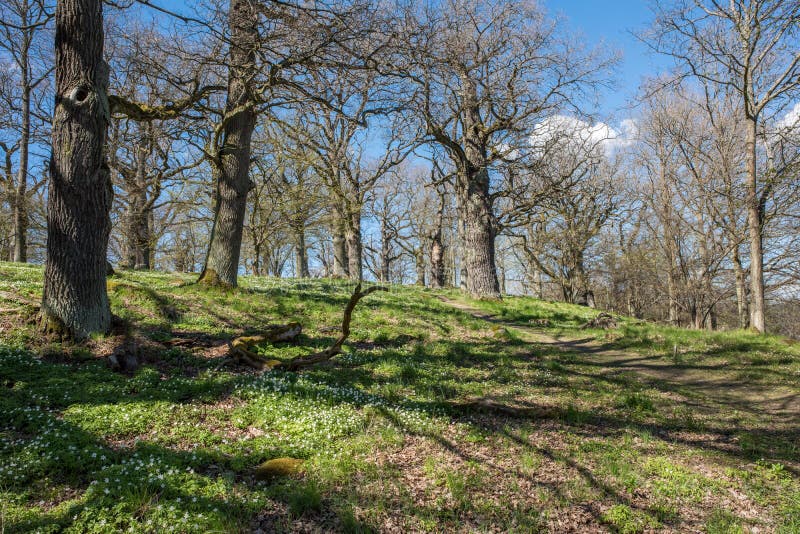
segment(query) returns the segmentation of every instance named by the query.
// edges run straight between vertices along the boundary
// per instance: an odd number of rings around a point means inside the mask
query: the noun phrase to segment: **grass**
[[[352,285],[342,281],[244,278],[240,289],[227,292],[195,286],[190,275],[124,272],[108,280],[113,311],[137,332],[147,362],[131,376],[112,371],[103,357],[123,342],[122,336],[100,337],[81,347],[40,340],[26,308],[0,316],[0,532],[155,532],[338,531],[558,531],[565,530],[746,532],[752,530],[800,533],[800,434],[797,417],[800,371],[799,347],[781,338],[739,332],[693,332],[623,319],[620,328],[609,332],[577,329],[594,313],[584,308],[511,296],[500,302],[471,301],[457,292],[398,287],[368,296],[354,312],[352,336],[341,357],[303,373],[257,372],[222,363],[227,339],[277,323],[299,321],[305,328],[300,343],[259,346],[263,355],[282,360],[323,348],[332,341]],[[0,292],[37,300],[41,291],[41,268],[0,263]],[[253,470],[264,461],[285,457],[304,460],[301,475],[257,481]],[[485,320],[441,300],[448,299],[493,315]]]

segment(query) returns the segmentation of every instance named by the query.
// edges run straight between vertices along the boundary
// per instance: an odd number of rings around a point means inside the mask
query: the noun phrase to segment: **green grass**
[[[352,284],[343,281],[243,278],[240,290],[222,291],[195,286],[191,275],[122,272],[108,281],[113,310],[138,335],[147,362],[131,376],[112,371],[103,359],[123,338],[101,336],[80,347],[46,341],[36,332],[30,307],[0,316],[0,532],[217,532],[309,530],[371,533],[391,527],[407,531],[549,531],[571,524],[620,532],[704,530],[708,532],[800,531],[800,448],[796,412],[800,359],[797,347],[780,338],[740,332],[693,332],[623,319],[620,328],[610,332],[577,330],[595,312],[579,307],[512,296],[500,302],[471,301],[456,292],[397,287],[365,298],[354,313],[352,337],[334,361],[299,373],[264,373],[223,363],[225,341],[275,323],[298,321],[305,327],[300,342],[258,346],[264,356],[283,360],[318,350],[333,341]],[[41,293],[41,268],[0,263],[0,309],[14,305],[9,293],[36,301]],[[256,481],[253,469],[266,460],[287,456],[304,460],[302,476]],[[544,334],[612,353],[562,349],[538,336]],[[459,300],[495,316],[486,322],[439,299]]]

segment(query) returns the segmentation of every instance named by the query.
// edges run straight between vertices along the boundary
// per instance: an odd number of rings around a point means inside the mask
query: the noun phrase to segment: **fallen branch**
[[[298,323],[295,322],[284,325],[274,325],[264,332],[258,335],[238,337],[229,343],[229,350],[228,355],[231,359],[257,369],[262,369],[275,367],[278,362],[277,360],[267,360],[252,350],[252,346],[265,342],[276,342],[293,341],[299,336],[302,331],[302,326]]]
[[[580,327],[582,329],[598,328],[601,329],[610,329],[617,328],[617,323],[613,316],[607,313],[603,312],[597,316]]]
[[[376,291],[388,291],[388,288],[381,286],[372,286],[362,291],[360,282],[356,287],[344,311],[341,334],[333,344],[325,350],[308,355],[295,358],[285,363],[275,366],[275,368],[291,371],[296,371],[316,364],[328,360],[334,356],[341,353],[341,347],[350,335],[350,325],[354,309],[360,300],[364,297]]]

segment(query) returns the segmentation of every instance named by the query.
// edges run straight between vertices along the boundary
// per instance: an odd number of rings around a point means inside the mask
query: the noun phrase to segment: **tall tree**
[[[769,114],[773,114],[800,92],[800,5],[797,0],[733,0],[726,2],[715,0],[682,0],[676,4],[657,4],[654,41],[656,49],[679,59],[687,73],[710,85],[727,87],[737,93],[741,117],[746,126],[745,139],[747,210],[750,256],[750,304],[751,326],[759,332],[765,332],[764,224],[765,206],[773,189],[769,173],[759,172],[757,145],[759,127]]]
[[[213,225],[206,262],[200,277],[202,282],[227,286],[236,286],[248,191],[254,187],[249,177],[251,140],[256,123],[256,103],[253,98],[257,71],[256,59],[259,47],[259,13],[254,2],[250,0],[231,0],[228,15],[228,22],[230,35],[229,52],[228,91],[221,131],[222,146],[213,157],[214,179],[216,188]]]
[[[48,195],[47,246],[42,307],[42,321],[46,331],[81,339],[94,332],[106,332],[110,325],[111,315],[106,289],[106,251],[110,227],[109,211],[113,200],[110,174],[105,155],[106,132],[109,118],[108,85],[108,67],[103,58],[103,8],[101,0],[61,0],[56,8],[55,56],[56,62],[56,91],[52,130],[52,150]]]
[[[42,0],[9,0],[0,7],[0,50],[4,50],[12,59],[17,69],[19,89],[17,110],[19,114],[19,140],[15,145],[18,159],[16,181],[10,189],[10,202],[12,209],[13,242],[11,260],[18,262],[27,262],[27,254],[29,158],[32,130],[32,115],[35,96],[34,92],[47,80],[52,72],[51,65],[44,66],[37,59],[37,51],[41,55],[39,36],[44,33],[53,17],[52,8]]]
[[[478,297],[500,297],[500,292],[495,263],[495,240],[497,233],[491,175],[517,150],[526,150],[531,130],[537,119],[568,103],[575,94],[588,88],[607,64],[604,58],[560,39],[557,25],[532,3],[524,0],[479,2],[475,0],[449,0],[434,4],[411,4],[401,15],[404,25],[396,48],[381,68],[403,86],[407,113],[405,119],[412,133],[421,136],[421,141],[439,146],[445,150],[456,170],[454,184],[466,275],[466,290]]]
[[[216,187],[213,228],[205,265],[200,278],[202,282],[232,287],[236,285],[239,260],[248,192],[253,185],[248,175],[251,153],[251,141],[258,117],[268,110],[300,101],[325,104],[325,99],[317,93],[309,75],[325,63],[344,64],[343,57],[349,54],[349,48],[343,45],[361,30],[361,21],[367,18],[363,5],[356,3],[257,2],[250,0],[231,0],[228,15],[228,94],[225,110],[210,144],[209,156],[213,166]]]

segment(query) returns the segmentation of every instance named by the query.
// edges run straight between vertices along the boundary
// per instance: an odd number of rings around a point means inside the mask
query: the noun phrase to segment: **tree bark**
[[[205,265],[200,280],[205,283],[230,287],[236,287],[248,191],[252,188],[249,172],[252,134],[256,124],[256,113],[251,97],[253,89],[251,85],[256,71],[256,53],[259,41],[258,26],[258,15],[255,4],[249,0],[231,0],[228,16],[230,31],[229,70],[228,91],[223,131],[223,142],[216,162],[217,170],[217,199],[211,238]]]
[[[435,232],[431,241],[430,254],[430,267],[431,271],[430,282],[432,288],[441,288],[445,286],[444,251],[444,247],[442,241],[442,233],[440,228],[437,232]]]
[[[302,228],[295,231],[295,276],[301,278],[309,278],[310,276],[305,236],[305,232]]]
[[[466,273],[466,287],[468,292],[478,298],[500,298],[499,284],[495,264],[495,236],[491,206],[488,188],[488,172],[484,169],[464,171],[457,193],[461,209],[464,214],[464,262]]]
[[[425,257],[423,249],[420,247],[415,250],[415,263],[416,279],[415,284],[424,287],[426,286],[426,279],[425,274],[426,272]]]
[[[129,268],[149,270],[151,266],[151,227],[150,222],[151,210],[148,203],[146,174],[147,160],[147,149],[142,144],[136,147],[136,164],[134,180],[134,190],[130,196],[127,215],[126,248],[125,266]]]
[[[734,269],[735,282],[737,302],[737,311],[739,328],[744,329],[748,328],[749,324],[749,309],[747,299],[746,275],[737,246],[733,248],[732,255],[732,261]]]
[[[757,125],[755,117],[746,117],[747,128],[746,141],[746,169],[747,207],[750,253],[750,280],[751,284],[750,299],[750,324],[757,332],[765,333],[765,288],[763,270],[763,238],[762,231],[763,217],[762,208],[758,192],[757,181],[756,156],[756,129]]]
[[[28,79],[28,72],[23,72],[22,119],[22,128],[20,142],[18,178],[15,196],[13,216],[14,237],[12,261],[23,263],[27,261],[27,230],[28,226],[27,207],[27,187],[30,133],[31,128],[30,121],[31,91]],[[24,59],[22,64],[27,65],[27,47],[23,51]]]
[[[361,214],[359,209],[350,214],[346,228],[345,236],[347,247],[348,269],[350,279],[357,281],[363,281],[363,269],[362,264],[363,246],[361,224]]]
[[[463,119],[464,125],[464,151],[463,160],[456,162],[459,168],[456,177],[456,195],[460,213],[464,224],[464,259],[467,277],[466,286],[469,293],[478,298],[500,298],[500,289],[496,271],[495,254],[495,236],[494,217],[490,187],[486,150],[480,137],[482,125],[477,98],[477,87],[466,75],[462,77],[465,108]]]
[[[333,276],[336,278],[344,278],[349,276],[349,266],[347,250],[347,245],[345,237],[345,222],[344,215],[340,209],[333,208],[333,222],[331,230],[332,236],[333,260]]]
[[[52,150],[47,212],[47,247],[42,306],[42,320],[45,331],[81,340],[96,332],[105,332],[109,329],[111,316],[106,287],[106,256],[110,225],[109,213],[113,195],[110,173],[104,153],[109,115],[107,94],[108,67],[103,58],[103,25],[102,2],[98,0],[64,0],[57,3],[55,43],[56,69],[56,94],[52,128]]]

